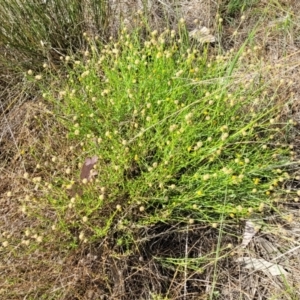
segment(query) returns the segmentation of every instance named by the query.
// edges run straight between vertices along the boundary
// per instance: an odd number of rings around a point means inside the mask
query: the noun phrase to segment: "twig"
[[[185,241],[186,239],[185,248],[185,258],[184,275],[184,300],[186,300],[187,294],[187,271],[188,255],[188,237],[189,227],[187,224],[186,232],[186,236]]]

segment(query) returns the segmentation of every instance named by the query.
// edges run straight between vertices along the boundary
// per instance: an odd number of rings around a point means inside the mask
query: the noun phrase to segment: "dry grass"
[[[51,174],[43,164],[54,156],[66,162],[74,152],[70,153],[63,138],[65,134],[64,128],[58,125],[56,118],[37,96],[30,99],[17,91],[6,91],[3,95],[11,100],[2,107],[0,125],[1,130],[0,143],[0,214],[1,242],[6,241],[14,247],[9,251],[2,247],[0,294],[5,299],[164,299],[158,295],[166,295],[170,299],[299,299],[300,289],[299,245],[300,219],[297,202],[288,205],[282,200],[280,218],[274,211],[274,216],[265,220],[265,226],[251,242],[244,253],[270,261],[275,260],[286,268],[289,273],[286,283],[280,278],[267,276],[259,271],[250,271],[241,267],[234,259],[241,254],[237,251],[244,231],[243,225],[227,225],[221,232],[204,224],[191,225],[177,224],[158,224],[152,228],[146,226],[135,230],[136,251],[128,253],[126,248],[116,245],[110,234],[97,244],[87,247],[83,246],[76,250],[72,249],[68,238],[54,234],[49,223],[47,229],[38,215],[25,216],[22,211],[22,204],[26,195],[37,200],[39,195],[34,186],[29,184],[23,176],[26,170],[32,178],[41,176],[47,181]],[[238,48],[245,40],[253,27],[261,16],[258,12],[267,9],[252,42],[261,46],[260,55],[264,57],[263,80],[272,81],[274,88],[268,93],[278,92],[278,101],[284,101],[293,94],[294,101],[285,107],[282,113],[282,118],[291,118],[300,124],[300,96],[298,86],[300,53],[298,36],[300,32],[299,24],[300,4],[296,1],[274,1],[270,7],[266,1],[259,3],[251,10],[245,12],[246,20],[233,39],[232,34],[236,29],[240,21],[224,25],[221,45],[225,48]],[[187,25],[193,28],[193,18],[202,19],[205,26],[211,27],[218,9],[212,1],[195,1],[185,2],[181,1],[181,14],[187,18]],[[165,17],[161,12],[160,5],[167,5],[170,20],[175,20],[178,11],[166,1],[156,1],[149,9],[153,18],[153,27],[160,26]],[[187,256],[191,259],[195,259],[195,270],[180,269],[170,261],[162,265],[156,258],[158,254],[165,257],[184,260]],[[293,131],[293,142],[295,149],[295,157],[299,158],[300,137],[298,124]],[[258,59],[250,53],[244,60],[246,74]],[[197,260],[203,257],[209,262],[202,274],[197,267]],[[279,27],[288,13],[293,21],[286,27]],[[130,18],[132,14],[132,6],[128,6],[127,13]],[[221,293],[213,295],[213,289],[217,286]],[[38,238],[41,232],[43,240],[39,248]],[[294,181],[291,187],[299,189],[298,182]],[[11,191],[14,201],[6,195]],[[81,145],[73,145],[78,152]],[[52,172],[63,172],[63,170],[52,170]],[[40,159],[38,168],[36,157]],[[125,8],[117,8],[123,12]],[[31,243],[26,246],[27,239]]]

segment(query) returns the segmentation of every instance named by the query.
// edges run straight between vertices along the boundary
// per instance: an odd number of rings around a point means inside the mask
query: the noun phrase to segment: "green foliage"
[[[226,14],[228,14],[228,16],[232,16],[245,10],[256,3],[258,1],[256,0],[228,0],[230,1],[226,1]]]
[[[272,202],[281,195],[280,183],[289,176],[281,167],[289,162],[289,146],[275,141],[283,140],[279,128],[287,125],[277,124],[276,114],[279,108],[274,106],[267,93],[262,93],[267,86],[257,78],[242,80],[234,75],[234,66],[238,70],[240,64],[237,59],[241,52],[208,58],[206,52],[176,38],[175,33],[167,30],[160,35],[155,31],[145,40],[141,40],[139,32],[129,33],[124,29],[121,33],[119,40],[103,46],[95,40],[81,60],[65,56],[69,75],[68,79],[59,83],[59,90],[45,90],[44,96],[53,103],[59,113],[65,115],[64,124],[69,130],[69,139],[82,145],[82,152],[77,154],[82,163],[87,156],[98,155],[98,178],[84,188],[83,194],[69,205],[75,211],[77,228],[84,228],[82,220],[86,217],[90,237],[104,236],[112,229],[126,232],[133,224],[150,225],[160,221],[168,223],[175,221],[215,223],[224,218],[247,217],[254,211],[261,212],[266,207],[272,207]],[[68,198],[63,195],[68,193],[55,185],[55,179],[53,185],[64,200],[64,205],[68,211]],[[180,24],[179,35],[185,37],[185,28]],[[114,227],[117,220],[119,225]]]

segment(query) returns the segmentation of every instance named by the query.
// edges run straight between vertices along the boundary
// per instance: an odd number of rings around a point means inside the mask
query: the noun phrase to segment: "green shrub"
[[[95,40],[80,61],[67,55],[65,59],[69,74],[66,80],[59,79],[56,91],[44,87],[44,97],[51,102],[69,132],[68,139],[81,145],[77,150],[77,160],[65,162],[69,175],[53,178],[51,194],[47,196],[64,228],[68,227],[67,223],[83,228],[88,221],[88,237],[105,236],[118,219],[118,229],[129,228],[131,223],[147,225],[163,222],[170,223],[174,221],[214,223],[224,219],[249,217],[253,212],[262,212],[281,196],[281,183],[289,176],[283,167],[289,164],[289,148],[283,141],[281,128],[289,125],[279,124],[278,109],[266,91],[267,84],[259,81],[259,77],[242,79],[234,75],[240,64],[238,58],[243,49],[238,54],[230,53],[209,60],[206,49],[184,42],[185,30],[181,25],[178,36],[168,30],[159,35],[155,31],[143,42],[139,37],[139,32],[129,33],[124,29],[121,33],[119,40],[103,46]],[[97,179],[80,185],[77,164],[94,155],[98,157],[97,167]],[[69,209],[75,210],[72,221],[66,221],[64,216]],[[70,195],[69,189],[80,189],[79,196]],[[130,238],[130,229],[126,234]]]

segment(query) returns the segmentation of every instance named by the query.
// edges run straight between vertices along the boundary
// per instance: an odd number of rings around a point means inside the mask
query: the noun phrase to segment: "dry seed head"
[[[23,205],[21,208],[21,212],[24,214],[26,214],[26,206]]]
[[[179,71],[175,73],[175,77],[179,77],[181,74],[182,76],[183,70],[179,70]]]
[[[244,208],[240,205],[239,205],[236,207],[237,211],[241,212],[243,209]]]
[[[203,142],[199,141],[199,143],[198,141],[196,145],[197,149],[203,146]]]
[[[5,249],[9,244],[8,241],[3,241],[2,244],[2,245]]]
[[[156,30],[152,31],[151,34],[152,36],[156,36],[158,33],[158,31]]]
[[[21,244],[22,243],[24,245],[28,246],[30,242],[29,240],[22,240]]]
[[[85,238],[84,233],[85,232],[80,232],[79,237],[80,240],[83,240]]]
[[[169,127],[169,131],[172,132],[176,130],[178,126],[175,124],[174,124]]]
[[[221,140],[224,141],[228,138],[229,134],[226,132],[227,133],[223,133],[221,137]]]
[[[209,174],[205,174],[204,176],[203,174],[203,180],[205,181],[209,180],[210,176]]]
[[[263,211],[265,206],[264,203],[261,203],[259,206],[258,210],[261,212]]]
[[[189,113],[185,116],[185,120],[188,121],[192,118],[193,114],[191,111],[190,113]]]
[[[35,76],[36,81],[37,80],[41,80],[42,79],[42,75],[40,74],[39,74]]]
[[[68,168],[65,170],[66,174],[70,174],[71,173],[71,169],[69,168]]]
[[[37,243],[41,243],[43,239],[42,236],[37,236],[36,239]]]
[[[69,190],[71,190],[73,186],[73,183],[69,183],[71,184],[66,185],[66,189]]]

